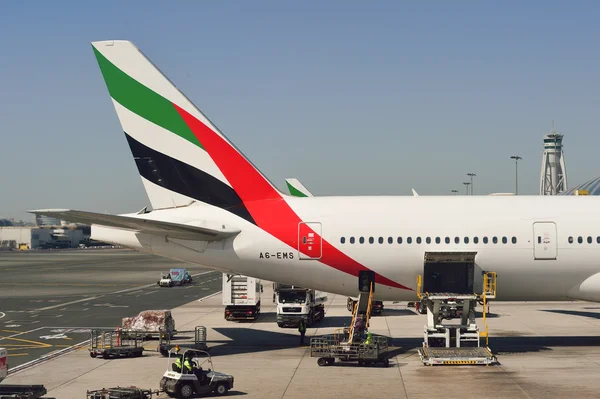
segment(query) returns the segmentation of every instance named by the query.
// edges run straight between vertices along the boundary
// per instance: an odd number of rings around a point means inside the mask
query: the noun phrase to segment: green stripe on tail
[[[173,105],[173,103],[129,76],[117,67],[92,46],[97,60],[106,84],[111,97],[124,107],[143,118],[176,134],[201,148],[204,148],[177,111]]]

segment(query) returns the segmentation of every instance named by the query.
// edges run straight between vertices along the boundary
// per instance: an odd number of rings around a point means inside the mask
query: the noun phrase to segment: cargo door
[[[552,260],[557,258],[557,231],[556,224],[552,222],[537,222],[533,224],[534,229],[534,259],[539,260]]]
[[[303,222],[299,224],[298,250],[300,259],[311,260],[320,259],[322,255],[321,223],[315,222]]]

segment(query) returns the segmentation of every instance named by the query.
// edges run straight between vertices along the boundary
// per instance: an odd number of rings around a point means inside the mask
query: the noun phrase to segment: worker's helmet
[[[177,345],[175,346],[175,350],[178,354],[180,350],[180,349],[179,345]]]

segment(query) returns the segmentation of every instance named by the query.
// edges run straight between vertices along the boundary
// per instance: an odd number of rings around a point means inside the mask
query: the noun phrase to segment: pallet
[[[418,350],[422,361],[426,365],[488,365],[497,363],[497,360],[489,348],[479,347],[451,348],[423,347]]]

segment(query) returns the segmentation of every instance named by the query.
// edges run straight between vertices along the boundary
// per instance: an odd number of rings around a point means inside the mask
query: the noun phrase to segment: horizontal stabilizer
[[[44,210],[37,210],[27,211],[30,213],[53,217],[75,223],[100,225],[109,227],[133,230],[149,234],[167,235],[173,238],[202,241],[217,241],[237,235],[241,230],[227,229],[220,230],[184,224],[149,219],[140,217],[104,214],[84,211],[61,209],[48,209]]]
[[[287,186],[289,191],[292,196],[301,197],[313,197],[313,195],[298,179],[294,178],[287,178],[286,181]]]

